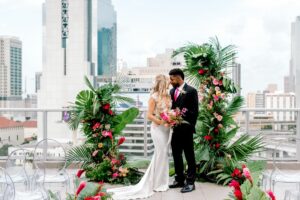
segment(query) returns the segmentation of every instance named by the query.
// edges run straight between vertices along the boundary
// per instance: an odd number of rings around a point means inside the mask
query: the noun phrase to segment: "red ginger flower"
[[[231,175],[232,177],[236,177],[241,178],[242,176],[242,175],[241,171],[237,168],[236,167]]]
[[[119,140],[117,145],[119,146],[120,145],[124,143],[125,139],[125,137],[123,135]]]
[[[103,131],[102,134],[102,136],[107,137],[109,137],[112,141],[112,132],[110,131]]]
[[[197,72],[201,75],[205,74],[206,71],[203,69],[201,69]]]
[[[235,190],[240,190],[240,185],[238,181],[234,180],[232,180],[229,185],[230,187],[234,187]]]
[[[76,191],[75,195],[78,196],[82,190],[86,187],[87,183],[83,181],[79,184],[79,185]]]
[[[238,200],[243,200],[243,196],[241,191],[240,190],[236,190],[235,189],[234,194],[237,199]]]
[[[94,131],[98,129],[98,128],[102,125],[98,122],[94,124],[92,128],[93,130]]]
[[[271,190],[270,190],[266,192],[269,196],[271,199],[272,200],[276,200],[276,198],[274,194]]]
[[[109,115],[113,115],[114,114],[112,110],[109,110],[108,113]]]
[[[212,136],[208,135],[204,136],[204,139],[207,141],[209,141],[213,139]]]
[[[110,104],[108,103],[104,105],[101,107],[105,110],[109,110],[110,108]]]
[[[79,169],[77,172],[76,176],[79,178],[80,178],[82,174],[83,174],[85,170],[83,169]]]

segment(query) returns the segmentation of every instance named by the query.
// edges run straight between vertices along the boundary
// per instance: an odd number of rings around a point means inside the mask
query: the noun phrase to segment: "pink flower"
[[[114,173],[113,173],[112,177],[115,178],[116,178],[120,175],[116,172]]]
[[[79,179],[80,178],[82,174],[83,174],[85,170],[83,169],[79,169],[76,175]]]
[[[237,199],[238,200],[243,200],[243,196],[241,191],[240,190],[236,190],[235,189],[234,194]]]
[[[111,164],[114,165],[119,163],[119,160],[113,158],[111,161]]]
[[[226,96],[223,92],[221,95],[222,100],[223,98],[224,100]]]
[[[213,97],[216,102],[217,100],[218,102],[219,98],[217,95],[213,94]]]
[[[269,196],[271,199],[272,200],[276,200],[274,193],[270,190],[266,192]]]
[[[243,167],[243,175],[252,183],[253,182],[250,171],[249,169],[245,167],[244,169]]]
[[[160,117],[165,121],[169,121],[170,119],[169,115],[165,112],[164,112],[160,114]]]
[[[223,125],[222,124],[218,124],[218,128],[221,129],[223,128]]]
[[[218,86],[216,87],[215,88],[216,91],[220,91],[220,89]]]
[[[223,117],[220,115],[218,115],[217,118],[218,121],[222,121]]]
[[[92,154],[93,158],[94,157],[98,154],[98,150],[95,150]]]
[[[185,114],[187,112],[187,108],[183,108],[181,112],[181,114]]]
[[[202,102],[204,98],[204,96],[200,95],[199,97],[199,101]]]
[[[236,190],[240,190],[240,185],[238,181],[234,180],[232,180],[229,185],[229,186],[234,188]]]
[[[119,140],[117,145],[119,146],[120,145],[124,143],[125,139],[125,137],[123,135]]]
[[[92,128],[93,130],[94,131],[99,128],[101,124],[98,122],[94,124]]]
[[[242,175],[241,171],[237,168],[236,167],[231,175],[232,177],[236,177],[241,178],[242,176]]]
[[[211,110],[213,106],[213,101],[210,101],[210,102],[207,107],[208,107],[209,110]]]
[[[219,85],[219,80],[215,79],[213,79],[213,84],[215,85]]]
[[[109,137],[112,141],[112,132],[110,131],[103,131],[102,134],[103,137]]]
[[[76,196],[80,195],[79,194],[86,186],[87,185],[86,182],[82,181],[79,185],[76,191]]]

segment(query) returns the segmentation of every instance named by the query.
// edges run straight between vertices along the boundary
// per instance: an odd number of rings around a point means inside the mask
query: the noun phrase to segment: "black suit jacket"
[[[187,111],[183,117],[188,123],[189,121],[189,126],[191,127],[193,132],[195,133],[195,127],[197,120],[199,109],[198,104],[199,102],[198,97],[198,93],[196,89],[192,87],[187,84],[185,84],[183,88],[183,92],[181,92],[175,102],[174,95],[176,88],[171,89],[170,93],[172,100],[172,109],[180,108],[181,110],[186,107]]]

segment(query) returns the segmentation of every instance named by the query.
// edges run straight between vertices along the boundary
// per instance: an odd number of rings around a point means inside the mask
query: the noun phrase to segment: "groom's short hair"
[[[169,75],[178,76],[180,76],[184,81],[184,75],[183,71],[179,68],[175,68],[171,70],[170,69]]]

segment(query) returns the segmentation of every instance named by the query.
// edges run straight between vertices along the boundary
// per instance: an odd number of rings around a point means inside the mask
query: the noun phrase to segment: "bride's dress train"
[[[154,154],[151,161],[149,166],[144,175],[140,181],[137,185],[121,187],[122,188],[116,188],[108,189],[107,192],[112,193],[113,200],[125,200],[147,198],[154,194],[154,192],[158,192],[167,191],[169,187],[169,160],[168,155],[169,145],[170,129],[162,125],[157,125],[153,123],[151,125],[151,135],[154,145]]]

